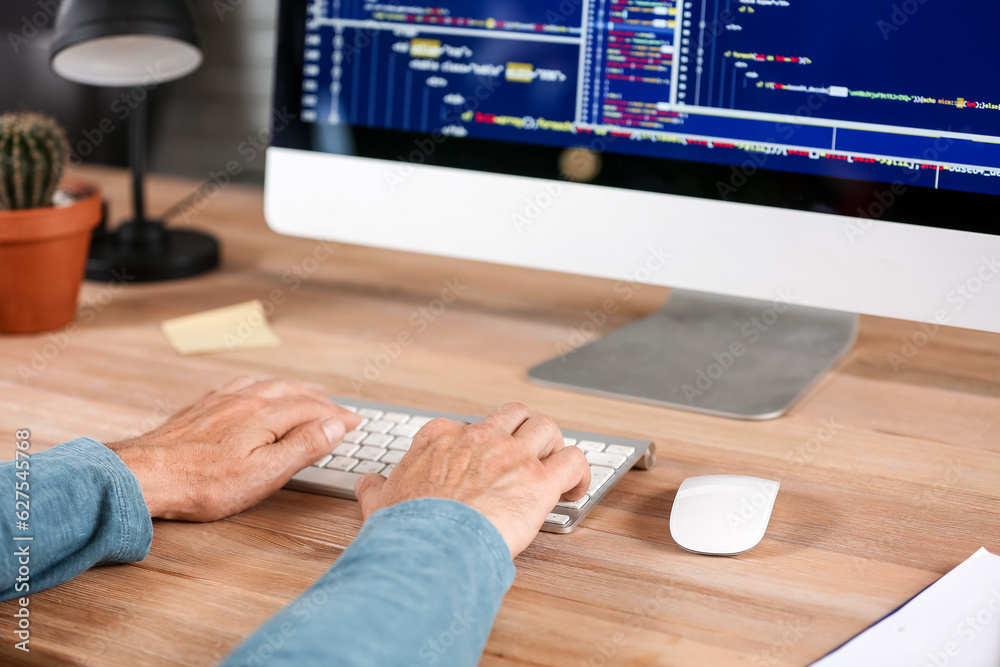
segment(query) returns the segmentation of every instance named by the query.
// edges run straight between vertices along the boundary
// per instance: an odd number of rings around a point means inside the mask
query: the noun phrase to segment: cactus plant
[[[69,155],[69,147],[63,129],[52,119],[37,113],[9,113],[0,116],[0,210],[26,209],[52,206],[53,196],[60,181]]]

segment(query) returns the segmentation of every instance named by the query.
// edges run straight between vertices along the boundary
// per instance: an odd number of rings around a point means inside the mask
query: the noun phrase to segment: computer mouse
[[[688,478],[683,481],[676,494],[670,516],[670,531],[673,538],[681,547],[692,552],[709,555],[734,555],[748,551],[759,543],[765,533],[779,487],[779,482],[748,476],[715,475]]]

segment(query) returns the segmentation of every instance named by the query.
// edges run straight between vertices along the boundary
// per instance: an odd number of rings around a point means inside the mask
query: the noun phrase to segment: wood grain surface
[[[517,560],[517,580],[505,600],[482,659],[484,665],[567,665],[790,666],[810,663],[891,611],[983,546],[1000,553],[1000,335],[945,328],[923,338],[918,324],[865,317],[854,351],[784,418],[760,423],[735,421],[543,388],[527,381],[527,368],[556,354],[604,300],[615,297],[615,282],[278,236],[264,225],[260,189],[231,185],[175,219],[174,224],[209,230],[223,240],[223,267],[203,277],[166,284],[84,285],[76,332],[0,338],[0,458],[11,459],[15,429],[30,428],[35,452],[83,434],[107,442],[151,428],[182,406],[239,374],[298,379],[333,394],[480,415],[505,400],[521,400],[566,427],[655,440],[660,458],[654,470],[630,472],[574,533],[541,534]],[[283,490],[246,513],[207,525],[157,521],[150,556],[140,563],[94,569],[59,587],[31,595],[31,655],[13,649],[13,603],[0,604],[0,664],[63,665],[212,665],[328,568],[360,528],[357,503]],[[738,557],[714,558],[686,553],[669,538],[668,518],[676,488],[685,477],[717,473],[753,475],[782,481],[768,532],[759,547]],[[184,358],[174,352],[158,329],[162,320],[252,299],[265,301],[282,347]],[[603,330],[618,328],[657,308],[669,292],[649,285],[623,300]],[[102,184],[111,200],[112,220],[127,215],[126,173],[90,167],[82,175]],[[192,192],[197,183],[158,176],[149,183],[150,209],[160,213]],[[431,307],[449,280],[460,284],[460,297],[442,310]],[[413,338],[387,366],[378,356],[403,331]]]

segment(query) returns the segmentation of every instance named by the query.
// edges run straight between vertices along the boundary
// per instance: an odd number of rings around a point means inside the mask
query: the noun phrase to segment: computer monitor
[[[925,343],[943,325],[1000,332],[1000,94],[993,66],[1000,4],[978,3],[758,0],[443,0],[432,7],[356,0],[280,0],[273,134],[266,165],[266,219],[280,233],[616,279],[605,295],[549,360],[530,372],[539,382],[728,416],[763,419],[780,415],[850,347],[859,312],[914,321],[912,344]],[[604,322],[642,283],[673,287],[664,308],[638,323],[607,333]],[[907,340],[891,363],[907,364]]]

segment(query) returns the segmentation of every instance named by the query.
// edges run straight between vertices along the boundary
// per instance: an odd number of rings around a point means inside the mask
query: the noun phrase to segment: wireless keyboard
[[[364,419],[358,428],[346,434],[342,443],[329,455],[295,475],[286,488],[352,499],[356,499],[354,491],[356,480],[367,473],[379,473],[389,476],[397,463],[409,448],[413,437],[422,426],[433,419],[441,417],[471,423],[480,422],[481,418],[353,399],[333,399],[337,404],[358,414]],[[648,441],[569,430],[562,430],[566,445],[579,447],[585,452],[591,468],[592,480],[587,495],[575,502],[559,502],[548,515],[541,529],[548,532],[567,533],[574,529],[599,501],[631,468],[648,469],[655,464],[655,445]]]

